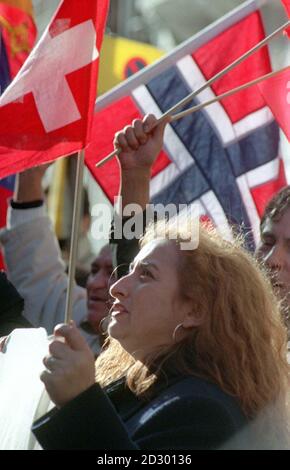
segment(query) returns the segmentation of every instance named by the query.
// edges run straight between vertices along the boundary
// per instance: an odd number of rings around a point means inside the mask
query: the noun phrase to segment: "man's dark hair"
[[[267,219],[273,220],[274,222],[278,222],[282,217],[287,210],[290,209],[290,186],[286,186],[279,191],[268,203],[262,216],[260,226],[261,230],[262,230],[266,220]]]

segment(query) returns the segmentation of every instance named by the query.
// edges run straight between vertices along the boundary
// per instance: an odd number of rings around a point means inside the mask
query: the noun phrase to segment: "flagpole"
[[[85,151],[84,149],[78,152],[77,163],[77,167],[75,188],[74,201],[72,228],[71,244],[70,249],[69,268],[68,277],[68,285],[66,301],[65,316],[65,323],[69,323],[72,317],[72,311],[73,291],[74,287],[77,256],[78,242],[80,221],[81,211],[82,191],[83,183],[84,163],[85,159]]]
[[[290,19],[285,24],[280,27],[255,46],[233,62],[228,66],[214,76],[198,89],[199,90],[194,91],[188,95],[186,97],[171,108],[159,118],[159,122],[160,121],[167,117],[171,115],[178,109],[186,104],[193,99],[196,95],[200,93],[210,86],[216,81],[221,78],[227,73],[229,72],[257,51],[263,47],[269,42],[278,34],[285,30],[290,24]]]
[[[215,75],[209,80],[203,84],[200,88],[192,92],[172,107],[161,116],[158,120],[156,124],[157,125],[163,120],[175,112],[194,98],[200,93],[213,84],[217,80],[221,78],[253,54],[263,47],[279,34],[290,26],[290,20],[289,20],[273,32],[256,45],[233,62],[228,66]],[[104,158],[95,165],[96,167],[100,167],[115,156],[119,155],[120,151],[121,150],[117,149]]]
[[[210,100],[190,108],[172,116],[171,117],[171,122],[178,120],[184,117],[200,110],[210,105],[220,101],[238,92],[246,89],[263,81],[273,77],[289,69],[290,69],[290,65],[280,70],[269,73],[254,80],[231,90]]]

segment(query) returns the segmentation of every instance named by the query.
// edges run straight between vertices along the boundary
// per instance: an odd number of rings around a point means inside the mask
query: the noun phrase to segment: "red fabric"
[[[255,12],[250,15],[212,40],[208,43],[200,48],[192,55],[202,71],[207,80],[211,78],[265,38],[265,33],[260,13]],[[271,67],[268,49],[264,47],[255,53],[212,85],[215,94],[220,95],[232,89],[259,77],[262,69],[266,73],[271,71]],[[261,96],[259,96],[255,87],[251,87],[232,96],[222,100],[222,104],[233,123],[235,123],[251,113],[264,107],[265,103]]]
[[[0,2],[0,18],[1,32],[8,61],[7,66],[7,75],[11,78],[15,77],[21,67],[27,58],[31,49],[33,48],[37,32],[35,24],[32,16],[21,8],[23,2],[19,2],[19,9],[16,1],[14,6]],[[6,227],[6,217],[8,204],[8,200],[12,197],[13,193],[14,179],[12,184],[7,184],[7,181],[0,180],[0,228]],[[4,258],[0,249],[0,269],[5,269]]]
[[[289,18],[290,18],[290,0],[281,0],[286,10],[286,12]],[[288,27],[285,31],[285,32],[288,36],[290,39],[290,27]]]
[[[251,189],[251,193],[255,202],[258,212],[260,218],[263,214],[267,204],[273,196],[276,193],[282,188],[287,185],[287,182],[285,173],[284,164],[282,160],[280,160],[279,165],[279,174],[277,179],[274,179]]]
[[[289,17],[290,19],[290,0],[281,0],[284,6]]]
[[[100,168],[96,168],[96,162],[102,159],[106,155],[110,154],[114,150],[113,143],[115,133],[130,123],[135,119],[142,118],[142,114],[138,110],[134,101],[131,97],[127,96],[119,100],[98,113],[95,114],[94,119],[92,133],[92,139],[87,149],[86,156],[86,164],[112,203],[114,196],[118,195],[119,185],[119,168],[117,160],[113,159]],[[153,176],[163,170],[170,162],[165,152],[161,152],[153,168],[152,172]],[[96,154],[100,157],[96,159]]]
[[[73,54],[76,50],[71,46],[72,54],[65,56],[58,56],[64,52],[53,46],[43,54],[41,46],[46,40],[50,44],[55,40],[54,44],[59,44],[56,40],[64,41],[68,51],[70,45],[68,41],[75,37],[75,30],[71,28],[85,25],[90,27],[93,23],[97,38],[96,47],[100,51],[109,3],[109,0],[102,0],[95,2],[88,0],[82,0],[81,9],[79,0],[63,0],[46,33],[34,51],[34,63],[29,68],[29,58],[23,69],[27,74],[25,80],[29,79],[37,89],[36,93],[28,92],[18,99],[8,103],[4,101],[7,92],[13,93],[13,87],[18,90],[20,81],[23,77],[19,74],[0,99],[0,178],[4,177],[45,162],[51,161],[61,156],[68,155],[85,147],[90,138],[92,119],[96,93],[96,84],[98,69],[98,59],[88,61],[85,65],[70,71],[71,65],[77,63],[79,56],[83,52],[89,54],[86,40],[79,45],[80,54]],[[52,114],[56,121],[60,115],[69,119],[71,115],[59,100],[53,105],[56,94],[51,92],[51,89],[59,91],[64,84],[68,85],[73,104],[80,115],[75,121],[49,131],[46,126],[44,120]],[[62,67],[69,72],[64,74],[57,68],[44,75],[43,70],[39,65],[41,61],[45,64],[56,49],[58,62],[62,60]],[[37,99],[42,100],[42,109],[46,111],[41,115]]]
[[[13,79],[27,58],[31,49],[34,45],[37,33],[36,27],[33,18],[21,9],[1,2],[0,5],[0,12],[2,27],[1,29],[7,52],[11,76]]]
[[[260,91],[268,105],[272,111],[278,123],[285,133],[289,142],[290,140],[290,65],[288,68],[277,75],[273,77],[258,84]]]
[[[6,216],[8,205],[8,201],[10,197],[11,199],[12,193],[12,192],[2,186],[0,186],[0,228],[5,226],[6,224]]]

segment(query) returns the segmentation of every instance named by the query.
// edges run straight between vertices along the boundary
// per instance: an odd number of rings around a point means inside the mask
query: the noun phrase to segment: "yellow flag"
[[[98,88],[98,94],[99,96],[140,70],[144,67],[157,60],[164,54],[164,52],[150,45],[143,43],[134,41],[120,37],[114,37],[106,35],[104,39],[100,56],[100,66]]]
[[[66,213],[66,193],[68,181],[68,158],[58,159],[54,164],[52,180],[49,189],[48,197],[47,199],[48,213],[52,221],[55,231],[56,235],[58,239],[63,239],[68,237],[65,221]],[[72,213],[69,211],[69,217]]]
[[[0,27],[2,40],[3,40],[6,53],[8,59],[9,79],[13,79],[28,56],[35,42],[37,32],[33,16],[33,6],[31,0],[0,0]]]
[[[1,0],[0,3],[6,4],[13,7],[18,8],[22,10],[32,17],[33,13],[33,6],[31,0]]]

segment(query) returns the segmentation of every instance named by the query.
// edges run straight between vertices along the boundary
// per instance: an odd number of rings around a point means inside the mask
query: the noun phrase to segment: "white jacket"
[[[9,207],[8,212],[7,228],[1,231],[0,240],[3,246],[5,259],[9,278],[24,299],[25,303],[24,315],[34,327],[44,327],[50,335],[55,325],[64,321],[67,287],[67,275],[65,271],[65,265],[61,257],[60,249],[48,216],[44,207],[40,207],[32,209],[13,209]],[[86,290],[79,286],[75,285],[73,295],[73,318],[78,326],[86,320]],[[83,335],[92,349],[96,352],[100,350],[98,336],[86,333],[80,328]]]

